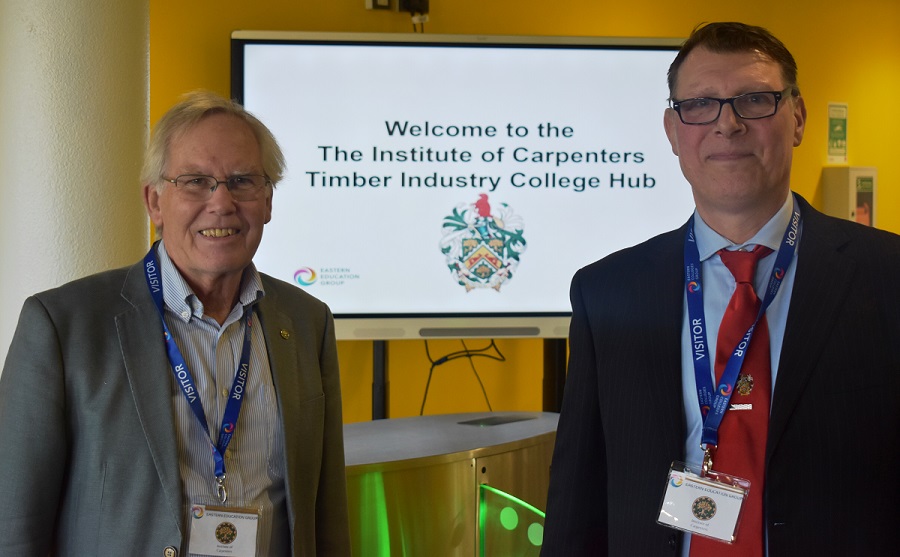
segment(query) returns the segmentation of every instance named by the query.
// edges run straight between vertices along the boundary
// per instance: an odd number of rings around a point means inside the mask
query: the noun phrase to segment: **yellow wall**
[[[600,0],[537,1],[533,0],[432,0],[427,33],[663,37],[685,37],[698,22],[732,19],[765,26],[783,40],[795,55],[800,69],[800,84],[810,114],[804,144],[795,151],[793,188],[821,208],[822,197],[818,187],[821,168],[827,165],[826,146],[827,103],[849,102],[849,165],[878,167],[878,227],[900,233],[900,134],[900,104],[894,100],[900,89],[900,3],[895,0],[859,0],[855,2],[760,0],[748,8],[736,3],[702,3],[703,8],[661,0],[604,1]],[[408,14],[364,10],[365,0],[190,0],[150,0],[150,114],[152,123],[184,92],[198,87],[229,94],[230,31],[244,29],[364,32],[411,32]],[[507,360],[504,364],[478,357],[474,362],[494,410],[541,410],[542,342],[533,340],[502,340],[497,342]],[[422,341],[389,342],[390,417],[418,415],[430,367]],[[435,368],[425,413],[487,410],[485,401],[468,360],[462,358]],[[339,342],[346,422],[359,421],[371,417],[371,342]],[[461,341],[442,340],[428,343],[434,358],[462,349]],[[466,341],[470,349],[485,346],[487,341]]]

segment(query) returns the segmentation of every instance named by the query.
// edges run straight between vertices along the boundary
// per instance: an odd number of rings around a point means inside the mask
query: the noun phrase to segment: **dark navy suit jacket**
[[[823,215],[798,196],[804,220],[795,279],[772,404],[767,446],[765,498],[769,557],[808,555],[900,555],[900,542],[895,534],[900,521],[900,236]],[[573,309],[568,376],[552,465],[543,550],[544,557],[677,555],[682,536],[656,523],[670,463],[683,458],[686,431],[682,395],[683,243],[686,226],[609,256],[577,272],[570,291]]]

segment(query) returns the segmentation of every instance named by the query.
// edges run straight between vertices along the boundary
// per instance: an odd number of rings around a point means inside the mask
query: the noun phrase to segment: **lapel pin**
[[[751,375],[747,374],[742,374],[739,378],[736,385],[736,389],[739,394],[743,396],[749,395],[752,391],[754,385],[754,381]]]

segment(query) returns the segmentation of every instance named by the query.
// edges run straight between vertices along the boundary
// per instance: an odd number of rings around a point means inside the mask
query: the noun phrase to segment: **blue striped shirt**
[[[290,549],[290,535],[285,502],[283,431],[263,331],[255,314],[251,330],[250,366],[243,404],[233,437],[225,454],[226,485],[228,494],[227,507],[255,509],[258,513],[257,556],[287,556]],[[197,387],[213,440],[217,440],[230,390],[240,359],[244,335],[243,314],[265,295],[260,276],[253,264],[245,270],[239,300],[221,327],[215,319],[204,315],[203,305],[173,264],[161,242],[158,249],[162,276],[166,323],[183,355]],[[177,444],[184,501],[183,510],[189,536],[191,520],[190,507],[194,504],[220,506],[217,498],[213,459],[207,434],[200,425],[181,391],[173,379],[171,390],[175,415]]]

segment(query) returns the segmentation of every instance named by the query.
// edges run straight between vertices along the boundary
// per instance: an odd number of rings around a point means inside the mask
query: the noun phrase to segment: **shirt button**
[[[222,388],[221,393],[224,399],[228,397],[228,391],[226,388]]]
[[[164,557],[177,557],[177,551],[174,547],[170,546],[169,546],[164,549]]]
[[[181,312],[181,317],[185,319],[188,319],[190,316],[191,315],[189,311],[185,310],[186,311]]]

